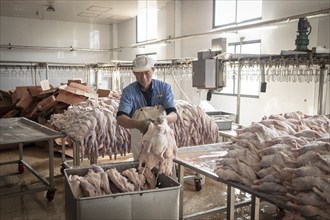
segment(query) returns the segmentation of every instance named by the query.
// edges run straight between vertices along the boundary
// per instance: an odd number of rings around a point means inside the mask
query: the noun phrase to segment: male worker
[[[138,157],[141,151],[139,144],[137,142],[141,139],[141,134],[145,134],[148,129],[149,124],[152,120],[156,120],[159,115],[166,115],[167,121],[168,123],[172,123],[176,121],[177,117],[173,94],[170,84],[163,81],[152,78],[155,69],[154,66],[154,60],[147,56],[137,56],[133,62],[133,72],[137,80],[123,89],[117,114],[117,123],[123,127],[132,129],[131,132],[131,150],[133,153],[134,160],[138,160]],[[153,112],[150,114],[144,114],[149,116],[148,117],[140,118],[134,117],[137,110],[142,110],[148,108],[147,112]],[[139,135],[134,131],[134,127],[139,130]],[[159,113],[154,114],[156,112],[161,112]]]

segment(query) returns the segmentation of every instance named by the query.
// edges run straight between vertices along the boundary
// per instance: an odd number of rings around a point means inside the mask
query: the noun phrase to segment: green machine
[[[309,41],[308,37],[311,32],[312,29],[306,17],[301,17],[303,18],[299,18],[298,25],[297,37],[295,41],[296,47],[295,51],[311,51],[306,47],[308,47]]]

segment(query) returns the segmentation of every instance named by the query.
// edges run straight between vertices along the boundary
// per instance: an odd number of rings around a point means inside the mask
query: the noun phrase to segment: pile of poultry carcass
[[[116,114],[119,105],[120,97],[120,93],[106,98],[89,99],[76,105],[71,106],[62,114],[55,114],[51,116],[51,123],[59,130],[65,133],[71,139],[80,143],[80,151],[81,159],[86,157],[96,162],[100,149],[103,158],[106,153],[112,160],[112,156],[116,157],[117,153],[124,154],[130,152],[130,130],[117,125]],[[174,131],[175,142],[178,147],[215,143],[218,141],[218,128],[213,118],[207,115],[200,107],[192,105],[184,101],[180,100],[176,102],[178,117],[176,122],[169,125]]]
[[[236,181],[249,186],[254,189],[269,193],[286,201],[288,206],[303,216],[317,216],[330,220],[330,120],[323,115],[317,115],[309,116],[299,112],[292,112],[281,115],[274,115],[257,122],[246,128],[237,130],[237,136],[231,139],[233,141],[225,145],[228,151],[226,155],[218,159],[215,168],[217,175],[225,180]]]
[[[195,106],[185,101],[181,100],[176,100],[175,102],[177,110],[178,119],[175,123],[170,124],[170,127],[174,130],[175,138],[178,147],[187,146],[193,146],[207,144],[217,143],[219,138],[218,131],[219,133],[218,127],[213,118],[206,114],[199,106]]]
[[[106,154],[112,159],[112,155],[116,158],[117,153],[124,155],[130,151],[130,131],[121,126],[117,125],[116,114],[119,104],[119,97],[110,97],[108,98],[89,99],[76,105],[71,106],[62,114],[55,114],[51,116],[51,122],[55,127],[63,132],[71,138],[71,139],[80,143],[80,154],[82,160],[85,156],[96,161],[99,155],[99,150],[102,149],[102,157]]]
[[[110,168],[104,171],[103,168],[97,165],[92,165],[87,174],[83,176],[75,175],[69,175],[68,180],[75,198],[88,197],[98,196],[118,193],[131,192],[142,190],[147,190],[156,188],[157,181],[155,176],[151,170],[146,168],[143,174],[139,174],[136,168],[130,168],[120,172],[115,168]]]
[[[142,146],[142,150],[139,156],[139,169],[143,173],[145,168],[151,170],[155,167],[159,169],[159,173],[163,173],[167,176],[172,174],[173,160],[177,154],[177,146],[175,141],[174,132],[168,125],[167,120],[165,116],[160,116],[155,121],[150,123],[147,131],[142,137],[140,143]]]

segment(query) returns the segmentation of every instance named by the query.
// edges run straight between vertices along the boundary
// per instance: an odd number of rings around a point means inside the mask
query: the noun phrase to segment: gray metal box
[[[77,167],[77,168],[64,169],[65,179],[65,201],[66,219],[69,220],[110,219],[179,219],[179,193],[181,185],[171,177],[166,176],[162,174],[158,176],[158,188],[151,190],[147,190],[125,193],[119,193],[101,196],[77,198],[73,197],[72,189],[69,183],[68,175],[78,175],[83,176],[87,174],[89,167]],[[137,162],[125,162],[123,163],[116,163],[103,165],[99,165],[105,170],[111,168],[115,168],[120,172],[126,169],[139,166]]]
[[[216,87],[216,60],[214,59],[208,59],[204,60],[200,60],[194,61],[192,62],[193,76],[192,75],[193,86],[202,89],[215,89]]]
[[[217,50],[218,51],[207,50],[205,51],[200,51],[197,53],[198,59],[199,60],[211,59],[215,56],[221,53],[221,51]]]
[[[236,122],[236,118],[237,118],[235,114],[230,113],[226,112],[221,112],[223,111],[214,110],[216,111],[206,111],[206,114],[216,119],[217,118],[227,119],[231,121]]]
[[[219,119],[215,119],[215,123],[217,124],[219,130],[231,130],[232,128],[232,121],[224,119],[220,119],[219,117]]]

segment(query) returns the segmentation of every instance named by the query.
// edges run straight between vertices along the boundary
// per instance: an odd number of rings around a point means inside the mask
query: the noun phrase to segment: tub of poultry
[[[93,165],[86,167],[81,167],[69,168],[64,170],[65,180],[65,201],[66,219],[82,219],[80,220],[89,219],[179,219],[179,194],[181,185],[171,177],[161,174],[156,176],[157,171],[153,170],[156,181],[156,188],[152,189],[143,189],[131,192],[122,192],[86,197],[77,197],[71,180],[72,176],[77,175],[83,177],[93,168]],[[120,173],[131,168],[138,168],[138,162],[125,162],[123,163],[118,163],[99,165],[104,171],[107,171],[114,168]],[[110,188],[113,192],[113,185],[109,179]]]

